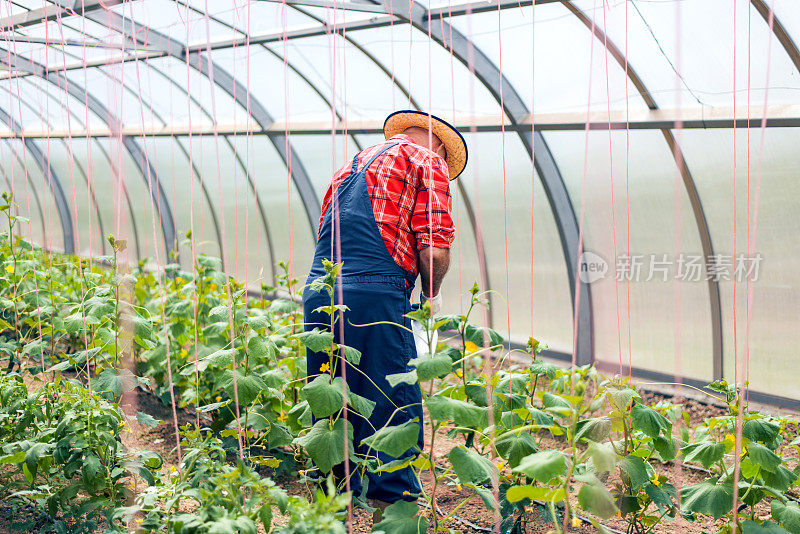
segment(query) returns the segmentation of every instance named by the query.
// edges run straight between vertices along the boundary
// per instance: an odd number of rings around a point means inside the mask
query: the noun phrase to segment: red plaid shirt
[[[389,143],[401,142],[380,155],[372,164],[366,174],[367,189],[370,196],[377,225],[388,251],[399,266],[414,276],[418,274],[417,251],[428,246],[439,248],[450,248],[454,238],[454,227],[451,215],[452,206],[449,188],[448,170],[444,159],[430,150],[415,143],[409,136],[398,134],[383,143],[364,149],[358,156],[358,170],[362,168],[370,158]],[[350,175],[352,168],[352,159],[336,172],[324,198],[320,220],[320,228],[331,200],[334,188]]]

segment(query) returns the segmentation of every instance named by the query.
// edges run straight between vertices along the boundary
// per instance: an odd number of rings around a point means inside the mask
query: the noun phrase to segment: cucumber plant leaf
[[[636,402],[631,410],[631,419],[633,424],[633,428],[642,432],[646,435],[652,438],[656,438],[661,432],[666,436],[671,433],[672,425],[668,419],[649,406],[643,406],[640,402]]]
[[[763,418],[752,419],[745,422],[742,429],[742,435],[752,441],[760,442],[765,445],[773,442],[777,436],[779,431],[779,426]]]
[[[604,519],[608,519],[617,513],[618,509],[612,496],[603,484],[593,475],[581,475],[584,482],[578,493],[578,502],[582,509]]]
[[[716,479],[710,479],[699,483],[691,485],[686,485],[681,490],[682,505],[685,512],[693,512],[711,515],[714,519],[718,519],[732,510],[733,500],[733,487],[732,483],[728,483],[718,484]]]
[[[748,519],[743,522],[742,527],[742,534],[789,534],[787,530],[780,526],[770,521],[765,521],[761,523]]]
[[[332,332],[321,330],[318,328],[314,328],[313,330],[294,334],[294,337],[300,341],[304,345],[311,350],[315,352],[323,352],[331,347],[334,339],[334,336]]]
[[[448,458],[459,480],[463,484],[471,483],[478,484],[490,480],[493,472],[497,470],[494,464],[487,458],[478,454],[475,450],[466,448],[462,445],[458,445],[449,451]]]
[[[538,446],[530,433],[522,432],[518,434],[508,433],[503,436],[495,442],[495,446],[501,457],[508,461],[508,465],[513,468],[518,466],[524,457],[539,451]]]
[[[341,385],[337,386],[332,383],[330,374],[324,373],[319,375],[313,380],[304,386],[302,390],[314,416],[318,418],[323,418],[328,417],[338,412],[343,407],[343,397]]]
[[[623,480],[635,493],[647,484],[651,476],[652,468],[640,457],[630,455],[620,459],[619,466]]]
[[[420,431],[420,427],[417,417],[400,425],[390,426],[383,427],[367,438],[363,439],[361,443],[376,451],[384,453],[394,458],[399,458],[404,452],[417,445]]]
[[[750,459],[753,464],[759,466],[764,470],[771,473],[775,473],[775,472],[782,462],[782,458],[766,447],[758,443],[752,441],[747,444],[747,452]]]
[[[700,463],[707,469],[721,460],[725,453],[725,444],[709,440],[704,440],[699,442],[685,446],[682,450],[685,461],[692,461]]]
[[[781,526],[792,534],[800,534],[800,508],[796,502],[789,502],[785,504],[777,500],[774,500],[770,503],[771,515]]]
[[[344,454],[345,422],[347,425],[349,452],[351,459],[354,455],[352,444],[353,432],[352,424],[342,419],[336,420],[331,427],[330,420],[326,418],[316,422],[307,434],[293,440],[304,448],[317,467],[324,473],[330,472],[333,467],[344,461]]]
[[[414,502],[399,500],[387,507],[383,513],[381,521],[373,526],[372,532],[376,534],[380,533],[387,534],[422,534],[427,532],[428,524],[428,519],[423,515],[419,515],[419,506]]]
[[[518,466],[512,470],[533,478],[539,482],[545,484],[557,476],[561,476],[566,473],[567,465],[567,457],[563,452],[555,450],[549,450],[535,453],[523,458]]]

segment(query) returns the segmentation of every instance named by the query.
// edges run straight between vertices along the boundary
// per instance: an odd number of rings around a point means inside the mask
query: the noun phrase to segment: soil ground
[[[154,428],[140,423],[134,418],[129,420],[121,437],[124,444],[131,449],[156,451],[163,456],[166,468],[177,465],[175,430],[172,410],[153,395],[138,388],[124,396],[120,404],[126,413],[132,416],[141,411],[165,422]],[[486,509],[479,497],[475,496],[457,510],[457,515],[463,522],[452,518],[443,525],[466,533],[490,532],[494,521],[493,514]],[[681,397],[662,392],[643,392],[644,400],[649,403],[667,400],[675,404],[682,404],[691,417],[691,428],[709,417],[725,414],[725,410],[720,406],[694,398]],[[18,504],[7,498],[0,501],[0,534],[20,531],[11,529],[12,523],[36,516],[24,507],[20,510]],[[706,474],[679,464],[655,465],[657,471],[668,476],[676,487],[697,482],[705,478]],[[658,534],[672,532],[677,528],[686,533],[717,531],[720,524],[711,520],[690,523],[680,517],[674,521],[664,521],[653,532]],[[439,509],[446,514],[472,494],[472,490],[440,485],[436,492]],[[453,446],[463,442],[462,438],[451,438],[441,431],[436,438],[437,465],[447,467],[446,455]],[[309,484],[301,483],[295,478],[284,478],[276,481],[291,494],[310,496],[314,488]],[[372,522],[372,515],[361,509],[354,509],[352,533],[369,533]],[[528,533],[546,533],[554,527],[540,518],[527,526]],[[611,530],[626,532],[628,523],[618,518],[613,518],[602,523]],[[565,442],[548,435],[543,435],[541,445],[547,448],[566,448]],[[179,425],[194,422],[195,416],[180,408],[177,412]],[[763,504],[756,508],[756,516],[762,518],[769,517],[769,507]],[[570,531],[581,533],[596,531],[589,523]],[[276,514],[274,523],[284,525],[288,518]],[[430,490],[429,476],[422,475],[426,490]],[[427,428],[426,442],[430,442],[430,429]],[[36,382],[31,381],[28,387],[36,387]],[[432,514],[428,511],[429,520]]]

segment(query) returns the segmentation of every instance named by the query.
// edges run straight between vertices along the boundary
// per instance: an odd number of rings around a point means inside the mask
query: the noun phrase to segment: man
[[[359,365],[347,364],[346,378],[350,391],[377,403],[369,421],[350,411],[347,418],[353,425],[355,451],[364,456],[368,451],[360,442],[385,425],[398,425],[415,418],[420,422],[418,445],[423,446],[421,394],[418,385],[400,384],[392,389],[385,376],[410,371],[408,361],[417,356],[410,321],[405,315],[411,311],[410,300],[417,276],[421,277],[421,302],[429,301],[433,314],[441,309],[440,286],[449,266],[449,249],[454,238],[449,181],[456,178],[466,166],[467,150],[463,137],[448,123],[434,116],[415,111],[399,111],[389,115],[384,124],[385,142],[365,149],[335,174],[324,199],[315,256],[307,283],[325,274],[322,259],[342,262],[342,303],[336,292],[335,299],[349,308],[343,316],[344,339],[340,339],[340,325],[335,327],[335,341],[357,349],[362,353]],[[409,467],[391,473],[369,474],[366,497],[382,508],[400,499],[415,500],[421,489],[413,469]],[[330,295],[307,288],[304,292],[304,313],[307,329],[328,325],[330,317],[314,309],[330,305]],[[307,371],[310,380],[327,368],[328,355],[308,350]],[[360,495],[362,488],[360,476],[351,476],[350,487],[354,495]],[[334,469],[334,475],[342,482],[344,470],[342,464]],[[379,457],[384,462],[395,460],[380,452]],[[400,458],[410,456],[414,451],[408,450]],[[355,465],[351,463],[350,473],[356,472]],[[342,363],[336,366],[339,375]]]

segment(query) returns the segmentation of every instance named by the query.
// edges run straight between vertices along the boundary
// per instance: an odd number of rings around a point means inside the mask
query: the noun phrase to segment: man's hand
[[[421,293],[420,298],[420,304],[424,306],[425,302],[429,302],[430,308],[430,312],[431,318],[438,314],[441,310],[442,306],[442,298],[440,293],[435,296],[430,298],[426,297],[424,293]]]
[[[419,270],[421,277],[422,294],[427,300],[431,300],[432,309],[435,304],[434,299],[438,300],[438,306],[441,307],[441,298],[439,294],[442,281],[449,267],[450,259],[450,250],[442,248],[429,247],[419,250]]]

